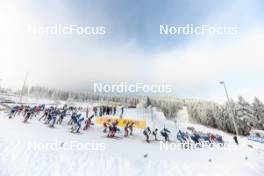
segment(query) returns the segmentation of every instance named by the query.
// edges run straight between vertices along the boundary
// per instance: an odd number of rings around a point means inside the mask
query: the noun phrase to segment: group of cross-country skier
[[[97,116],[110,115],[115,115],[116,113],[116,107],[111,108],[107,106],[93,107],[93,112],[89,117],[89,110],[87,107],[86,112],[86,117],[83,116],[81,110],[83,109],[71,106],[64,105],[61,109],[55,106],[51,106],[47,107],[43,104],[44,105],[34,106],[29,106],[25,105],[17,106],[12,107],[10,111],[9,116],[10,119],[15,117],[18,115],[22,115],[23,119],[23,122],[28,122],[28,120],[35,118],[42,122],[50,127],[54,127],[56,125],[61,125],[65,117],[69,117],[67,123],[70,126],[71,132],[79,133],[82,126],[82,122],[84,121],[83,130],[87,130],[94,124],[92,121],[93,117]],[[113,122],[107,125],[109,132],[108,136],[110,137],[114,137],[117,130],[117,122]],[[123,111],[122,109],[120,116],[124,115],[123,114]],[[99,112],[96,110],[99,109]],[[106,129],[103,130],[106,131]],[[104,126],[106,125],[105,123]]]
[[[50,106],[46,107],[43,103],[43,105],[33,106],[23,105],[19,105],[12,107],[9,114],[9,118],[11,119],[17,116],[22,116],[25,123],[29,120],[34,118],[42,122],[52,128],[56,125],[60,125],[64,122],[69,126],[72,133],[80,133],[80,130],[88,130],[93,124],[94,126],[93,119],[94,117],[99,116],[111,115],[116,116],[117,114],[117,110],[116,106],[94,106],[90,113],[88,108],[84,109],[85,113],[82,113],[83,109],[71,106],[64,105],[63,107],[59,108],[55,106]],[[198,132],[193,129],[191,133],[179,130],[176,135],[177,141],[183,143],[191,141],[195,143],[198,143],[202,141],[207,141],[210,143],[216,142],[223,143],[222,137],[219,135],[215,135],[211,133],[206,133]],[[157,128],[152,129],[150,127],[146,127],[143,131],[143,134],[147,143],[150,143],[150,141],[159,141],[158,136],[162,137],[164,141],[169,142],[170,140],[170,133],[172,132],[165,127],[160,130]],[[119,119],[114,120],[108,119],[103,123],[103,133],[105,133],[106,137],[113,138],[121,138],[115,135],[121,132],[121,130],[119,127],[119,121],[123,116],[124,111],[124,107],[120,107],[120,112]],[[132,121],[127,121],[123,129],[123,137],[128,137],[133,135],[133,129],[136,123]]]
[[[97,107],[97,106],[93,107],[91,115],[90,115],[88,107],[86,110],[85,117],[82,115],[81,108],[70,106],[64,105],[61,109],[55,106],[51,106],[47,107],[43,104],[44,105],[32,106],[24,105],[12,107],[9,114],[9,118],[11,119],[17,116],[22,115],[24,123],[28,122],[28,120],[35,118],[42,122],[50,127],[54,127],[56,125],[61,125],[66,116],[68,119],[66,124],[70,126],[71,132],[75,133],[79,133],[81,128],[84,130],[88,130],[94,124],[92,120],[95,116],[111,115],[115,116],[117,112],[116,106],[101,106]],[[108,119],[103,125],[104,129],[103,132],[108,133],[106,137],[115,137],[116,132],[121,130],[117,127],[118,123],[118,120],[112,122]],[[128,134],[132,135],[134,123],[129,121],[124,128],[125,134],[123,135],[127,138]],[[124,108],[122,106],[119,118],[122,118],[124,112]],[[83,129],[82,127],[82,123],[84,120]]]

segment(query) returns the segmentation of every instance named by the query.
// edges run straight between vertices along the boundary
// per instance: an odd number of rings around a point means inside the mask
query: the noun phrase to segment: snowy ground
[[[137,130],[134,136],[121,140],[105,138],[100,126],[96,126],[86,131],[82,131],[81,134],[72,134],[65,123],[54,128],[50,128],[35,119],[26,124],[21,122],[21,116],[10,120],[4,112],[0,112],[0,176],[26,176],[30,175],[37,176],[70,176],[75,175],[79,176],[86,175],[103,176],[101,175],[114,176],[122,175],[129,176],[140,175],[181,176],[249,176],[263,176],[264,170],[264,158],[263,145],[258,145],[259,151],[248,147],[246,139],[240,139],[242,144],[238,147],[234,149],[228,148],[225,150],[210,149],[204,150],[200,149],[194,150],[160,150],[160,142],[145,143],[141,130]],[[188,123],[188,116],[185,109],[179,113],[181,121],[176,124],[174,122],[165,120],[161,113],[155,111],[153,114],[147,113],[141,108],[136,110],[127,110],[125,115],[133,118],[146,119],[148,125],[161,128],[165,126],[173,132],[170,139],[175,140],[176,136],[175,134],[176,128],[184,129],[188,126],[193,126],[197,129],[205,132],[209,131],[223,135],[224,140],[229,144],[233,144],[232,136],[220,131],[208,128],[200,125],[192,124]],[[50,146],[45,148],[40,147],[45,144]],[[64,149],[71,144],[72,149]],[[82,145],[82,149],[78,149],[77,145]],[[34,143],[40,148],[33,148]],[[89,148],[83,148],[85,144]],[[120,132],[119,136],[124,135]],[[147,154],[147,158],[143,156]]]

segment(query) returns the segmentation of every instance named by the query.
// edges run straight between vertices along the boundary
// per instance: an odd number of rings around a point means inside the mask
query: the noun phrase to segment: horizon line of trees
[[[84,92],[80,92],[68,91],[40,86],[31,86],[30,88],[26,88],[26,91],[23,91],[23,94],[26,95],[41,98],[45,98],[54,100],[71,101],[77,101],[81,102],[90,101],[99,101],[120,102],[129,106],[135,106],[139,103],[140,99],[135,97],[121,96],[115,96],[104,94],[99,94]]]
[[[82,102],[89,101],[101,101],[118,102],[124,104],[128,106],[136,106],[142,103],[145,108],[149,106],[156,107],[160,109],[164,114],[167,119],[172,119],[176,118],[179,111],[185,106],[187,107],[187,110],[191,120],[204,125],[223,130],[230,133],[235,133],[235,129],[231,119],[233,115],[238,128],[239,135],[248,135],[252,128],[264,130],[264,104],[259,98],[255,97],[253,103],[249,103],[241,96],[239,96],[237,101],[231,100],[230,105],[226,103],[222,105],[215,102],[207,101],[202,101],[186,99],[182,99],[170,97],[158,97],[134,96],[106,95],[90,93],[83,93],[70,91],[66,91],[57,89],[51,89],[46,87],[40,86],[31,86],[30,88],[26,86],[22,93],[25,95],[41,98],[45,98],[49,99],[67,101],[78,101]],[[22,92],[14,92],[19,94]]]
[[[237,101],[231,100],[230,104],[226,103],[222,105],[214,102],[200,101],[187,103],[187,107],[190,118],[195,121],[204,125],[223,130],[227,132],[235,134],[235,129],[234,125],[232,121],[232,116],[233,116],[238,129],[238,133],[245,136],[249,134],[251,129],[255,129],[264,130],[264,104],[259,98],[255,97],[253,103],[248,102],[241,96],[239,96]]]

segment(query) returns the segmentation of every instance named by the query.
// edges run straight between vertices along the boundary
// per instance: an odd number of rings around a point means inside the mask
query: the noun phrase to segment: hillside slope
[[[228,148],[225,150],[212,150],[208,149],[204,150],[161,150],[159,142],[146,143],[141,130],[137,130],[133,136],[119,140],[106,138],[102,131],[102,127],[97,125],[86,131],[81,131],[81,134],[71,134],[69,128],[65,123],[54,128],[50,128],[35,119],[26,124],[21,122],[21,116],[14,119],[8,119],[6,114],[2,112],[0,116],[0,176],[11,176],[16,175],[25,176],[32,175],[55,176],[62,175],[67,176],[78,175],[106,175],[111,176],[124,175],[129,176],[137,175],[188,176],[196,175],[203,176],[228,176],[232,175],[239,176],[259,176],[263,175],[264,169],[264,153],[247,147],[246,140],[241,138],[242,145],[235,149]],[[167,121],[161,113],[156,111],[151,114],[146,113],[142,115],[142,110],[128,110],[125,115],[147,120],[148,125],[162,128],[165,126],[172,131],[171,139],[176,141],[176,136],[175,131],[179,128],[184,130],[188,126],[193,126],[197,129],[203,131],[209,131],[223,135],[224,140],[228,143],[233,143],[232,136],[219,131],[195,124],[189,124],[186,109],[183,109],[179,114],[184,120],[177,124],[171,121]],[[70,143],[74,143],[74,149],[62,150],[63,147]],[[90,149],[77,149],[76,145],[86,145],[90,145]],[[51,144],[56,147],[41,148],[42,144]],[[35,143],[39,148],[31,148]],[[97,150],[91,150],[92,145]],[[123,136],[122,132],[117,135]]]

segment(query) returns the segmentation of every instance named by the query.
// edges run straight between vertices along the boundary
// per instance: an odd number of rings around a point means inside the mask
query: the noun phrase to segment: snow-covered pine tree
[[[256,122],[255,128],[256,127],[258,129],[264,130],[264,104],[256,97],[255,97],[253,102],[252,104],[252,108],[254,119]]]

